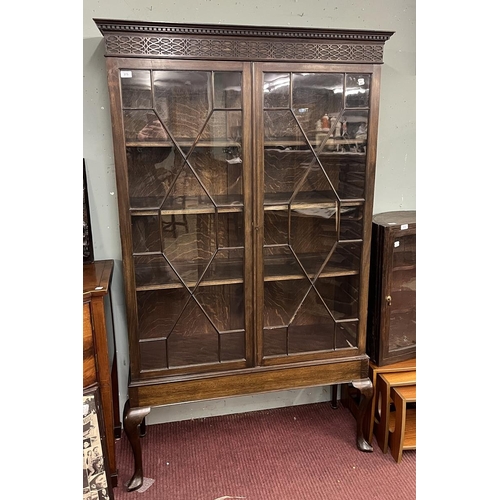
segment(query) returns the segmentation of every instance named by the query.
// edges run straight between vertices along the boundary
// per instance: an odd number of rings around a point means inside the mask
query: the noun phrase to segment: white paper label
[[[408,224],[403,224],[400,229],[403,230],[409,229],[408,228]]]
[[[121,79],[122,78],[132,78],[132,71],[128,70],[124,70],[120,72]]]
[[[394,247],[396,248],[399,247],[400,243],[399,241],[395,241],[394,243]]]

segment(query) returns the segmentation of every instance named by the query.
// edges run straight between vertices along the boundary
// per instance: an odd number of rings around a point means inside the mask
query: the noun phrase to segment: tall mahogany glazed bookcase
[[[366,334],[372,212],[379,106],[379,93],[384,44],[394,32],[158,23],[96,19],[96,24],[104,36],[112,122],[129,335],[130,363],[129,398],[125,408],[124,427],[134,453],[135,469],[127,488],[131,491],[142,486],[143,474],[139,428],[152,407],[175,403],[314,386],[345,383],[357,389],[360,403],[356,440],[359,450],[372,451],[361,432],[365,409],[374,391],[367,372]]]

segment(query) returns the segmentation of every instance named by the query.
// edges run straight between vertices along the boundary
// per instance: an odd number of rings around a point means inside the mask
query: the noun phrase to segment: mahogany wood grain
[[[127,312],[130,368],[129,397],[123,422],[134,453],[135,470],[127,489],[138,489],[143,477],[139,430],[152,406],[334,384],[350,384],[359,401],[356,422],[356,444],[361,451],[373,450],[363,434],[365,415],[371,407],[373,384],[369,377],[366,337],[372,215],[383,47],[393,32],[196,25],[95,19],[105,40]],[[350,122],[351,136],[363,123],[370,130],[364,139],[317,135],[316,124],[328,105],[331,116],[345,114]],[[275,75],[285,74],[287,89],[265,87]],[[176,217],[184,222],[176,232]]]
[[[84,359],[83,388],[97,382],[101,396],[106,448],[112,484],[116,487],[117,481],[117,469],[114,443],[117,413],[118,397],[116,381],[114,384],[111,368],[116,367],[114,351],[108,346],[108,338],[104,298],[108,295],[114,264],[113,260],[98,260],[91,263],[83,264],[83,349]]]

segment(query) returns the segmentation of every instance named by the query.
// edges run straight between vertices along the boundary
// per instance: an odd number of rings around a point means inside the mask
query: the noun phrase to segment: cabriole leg
[[[365,440],[363,433],[363,425],[370,402],[373,396],[373,386],[372,381],[368,378],[364,379],[352,381],[352,387],[358,391],[360,397],[356,419],[357,446],[359,450],[367,452],[373,452],[373,447]]]
[[[130,404],[127,399],[124,410],[124,416],[123,420],[125,433],[131,445],[134,458],[134,474],[126,485],[129,492],[139,489],[143,483],[143,476],[142,455],[139,431],[139,427],[150,412],[151,408],[150,407],[140,408],[130,408]]]

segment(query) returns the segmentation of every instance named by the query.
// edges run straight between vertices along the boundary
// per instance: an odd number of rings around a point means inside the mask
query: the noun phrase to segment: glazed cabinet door
[[[195,373],[246,367],[252,363],[253,341],[251,316],[248,312],[252,298],[251,261],[251,209],[250,92],[250,73],[248,63],[116,59],[108,60],[108,77],[110,82],[118,182],[123,254],[126,281],[132,379],[136,379],[181,373]]]
[[[388,239],[387,264],[387,272],[385,276],[385,293],[382,308],[382,331],[386,333],[382,348],[381,359],[397,361],[410,357],[414,357],[416,345],[416,229],[411,227],[406,229],[394,228],[387,229],[389,235]]]
[[[378,112],[376,101],[378,90],[378,71],[375,67],[264,63],[256,65],[256,126],[258,167],[256,173],[257,196],[256,200],[257,326],[259,363],[266,365],[340,357],[364,352],[366,339],[366,320],[367,268],[369,252],[373,179]]]

